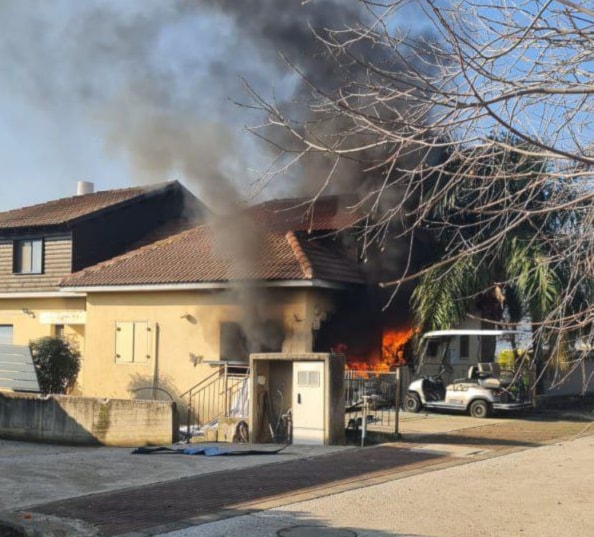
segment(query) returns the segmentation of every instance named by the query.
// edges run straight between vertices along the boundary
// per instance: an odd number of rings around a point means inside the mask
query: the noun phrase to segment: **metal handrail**
[[[180,397],[188,397],[187,414],[187,432],[189,433],[192,420],[193,409],[197,408],[199,417],[196,421],[201,424],[209,423],[223,416],[227,416],[230,410],[229,406],[233,399],[239,392],[239,384],[234,384],[229,387],[229,364],[221,364],[224,368],[222,377],[220,367],[210,375],[182,394]],[[245,369],[245,373],[238,375],[233,375],[230,379],[244,379],[248,377],[249,366],[241,366],[233,364],[233,367],[240,367]]]
[[[216,376],[220,375],[220,369],[219,369],[193,386],[181,394],[179,397],[182,398],[194,391],[197,388],[204,384],[216,375]]]

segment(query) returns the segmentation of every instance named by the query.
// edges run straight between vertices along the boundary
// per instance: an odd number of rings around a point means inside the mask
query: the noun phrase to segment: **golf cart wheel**
[[[410,392],[405,395],[404,401],[404,407],[406,411],[416,413],[420,411],[422,406],[419,396],[415,392]]]
[[[477,418],[487,418],[490,414],[490,407],[487,401],[481,400],[475,400],[470,404],[469,411],[471,416]]]

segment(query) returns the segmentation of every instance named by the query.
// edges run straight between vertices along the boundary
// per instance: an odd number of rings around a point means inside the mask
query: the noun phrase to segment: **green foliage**
[[[478,276],[472,268],[472,258],[465,258],[449,266],[436,268],[425,274],[413,292],[412,300],[414,305],[415,325],[421,327],[423,331],[449,328],[457,324],[463,319],[467,309],[467,303],[465,299],[477,283]]]
[[[509,350],[504,350],[500,352],[496,358],[496,361],[500,366],[502,370],[514,371],[514,366],[515,358],[513,350],[507,349]]]
[[[506,349],[501,351],[500,351],[495,360],[500,366],[502,370],[515,371],[525,352],[524,350],[519,349],[515,351],[511,349]]]
[[[541,322],[546,316],[556,305],[562,293],[562,287],[560,278],[553,264],[549,262],[542,249],[532,244],[523,244],[515,238],[509,241],[508,260],[506,267],[507,277],[514,281],[517,290],[527,301],[531,317],[533,322]]]
[[[72,387],[80,369],[80,356],[79,352],[63,339],[58,337],[44,337],[30,342],[30,346],[34,364],[36,368],[41,391],[46,394],[62,394]]]
[[[464,319],[466,313],[479,308],[482,318],[501,322],[503,312],[494,298],[493,290],[504,290],[507,320],[515,324],[528,314],[533,322],[540,323],[559,305],[564,288],[572,286],[563,275],[573,273],[553,248],[578,225],[579,215],[560,211],[542,210],[552,196],[561,200],[569,199],[572,191],[565,180],[553,180],[545,173],[549,164],[540,157],[535,157],[526,144],[512,137],[495,135],[491,139],[496,143],[486,148],[469,149],[465,154],[447,156],[446,172],[430,180],[426,200],[431,205],[424,222],[424,229],[434,234],[434,266],[429,268],[419,280],[411,301],[417,327],[423,331],[450,328]]]

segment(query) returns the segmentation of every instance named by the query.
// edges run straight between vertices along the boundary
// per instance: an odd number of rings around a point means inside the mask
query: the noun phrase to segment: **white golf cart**
[[[503,370],[500,364],[494,361],[496,356],[511,356],[508,349],[502,349],[502,344],[511,344],[509,348],[516,349],[517,339],[526,338],[526,334],[520,332],[493,330],[447,330],[426,333],[421,340],[421,350],[416,370],[418,378],[410,384],[404,399],[404,409],[411,412],[418,412],[422,409],[435,409],[465,411],[474,417],[483,418],[498,410],[514,411],[530,408],[532,404],[522,375],[514,370],[511,363],[503,364],[510,367]],[[519,353],[512,351],[517,358]]]

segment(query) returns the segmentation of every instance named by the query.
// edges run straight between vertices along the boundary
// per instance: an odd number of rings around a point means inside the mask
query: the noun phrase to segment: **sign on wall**
[[[41,324],[60,324],[65,325],[86,324],[86,311],[46,311],[39,313],[39,320]]]

